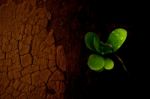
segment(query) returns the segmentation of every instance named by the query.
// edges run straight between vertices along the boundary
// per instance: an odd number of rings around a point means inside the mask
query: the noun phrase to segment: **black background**
[[[102,37],[100,38],[105,41],[107,38],[110,32],[115,28],[122,27],[126,29],[127,29],[128,33],[127,39],[125,43],[124,43],[122,47],[117,53],[123,60],[129,72],[125,72],[120,65],[121,65],[114,57],[115,63],[116,61],[115,68],[111,71],[105,71],[101,73],[98,73],[90,71],[87,67],[86,63],[88,55],[90,55],[91,52],[87,50],[87,49],[84,44],[82,49],[81,56],[84,56],[84,61],[82,60],[83,65],[81,67],[81,72],[79,76],[80,77],[75,78],[74,82],[73,83],[72,94],[74,97],[74,99],[81,99],[85,98],[92,99],[99,99],[99,97],[104,96],[106,97],[110,95],[108,94],[113,94],[113,96],[119,96],[117,95],[127,96],[134,95],[136,92],[136,96],[141,94],[142,93],[148,88],[149,72],[149,63],[148,65],[149,59],[148,51],[149,41],[148,43],[149,38],[148,33],[149,35],[148,18],[148,9],[146,5],[146,3],[137,2],[133,2],[133,3],[125,1],[115,2],[116,1],[111,2],[109,1],[101,2],[98,0],[85,0],[87,1],[83,1],[84,6],[79,15],[78,18],[80,21],[82,28],[82,30],[87,32],[91,31],[95,32]]]

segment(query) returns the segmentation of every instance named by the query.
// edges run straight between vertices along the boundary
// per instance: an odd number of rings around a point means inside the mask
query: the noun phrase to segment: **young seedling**
[[[101,42],[99,38],[94,32],[90,32],[86,33],[85,38],[85,44],[87,48],[97,53],[98,54],[91,54],[88,59],[88,62],[87,63],[89,68],[94,71],[95,71],[112,70],[114,66],[114,61],[110,58],[104,56],[111,53],[115,53],[122,45],[125,41],[127,36],[127,31],[125,29],[121,28],[116,28],[118,29],[114,29],[109,36],[107,41],[105,42],[107,43]],[[119,56],[116,55],[116,56],[120,62],[121,62],[123,67],[126,72],[127,70],[122,60]]]

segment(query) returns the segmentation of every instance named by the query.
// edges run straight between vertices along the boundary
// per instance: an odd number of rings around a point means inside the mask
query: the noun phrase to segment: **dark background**
[[[137,96],[141,92],[148,88],[147,84],[148,84],[149,75],[148,52],[148,27],[147,22],[148,24],[147,6],[141,3],[140,4],[128,2],[126,1],[114,2],[105,1],[107,2],[99,2],[99,0],[87,0],[82,2],[84,7],[81,11],[78,16],[78,20],[80,21],[81,27],[81,32],[83,31],[85,32],[92,31],[97,33],[104,42],[107,38],[109,34],[114,28],[121,27],[127,29],[128,33],[127,39],[126,41],[116,54],[118,54],[123,60],[129,72],[125,72],[119,62],[116,58],[113,58],[115,62],[115,68],[111,71],[106,71],[99,73],[93,72],[89,70],[86,64],[88,56],[89,56],[91,52],[85,47],[84,40],[83,42],[81,50],[81,68],[80,75],[73,80],[72,85],[72,89],[71,93],[74,97],[74,99],[81,99],[85,98],[92,99],[99,99],[99,97],[104,96],[106,97],[110,95],[108,94],[113,94],[113,96],[124,95],[122,96],[134,95],[135,92]]]

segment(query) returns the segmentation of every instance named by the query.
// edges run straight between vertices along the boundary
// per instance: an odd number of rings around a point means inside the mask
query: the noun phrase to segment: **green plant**
[[[115,53],[122,45],[125,41],[127,36],[127,31],[125,29],[121,28],[116,28],[118,29],[114,29],[109,36],[108,39],[105,43],[101,41],[100,40],[98,36],[97,37],[96,33],[92,32],[87,32],[85,36],[85,43],[87,48],[97,53],[95,54],[91,54],[88,59],[88,62],[87,63],[89,68],[94,71],[98,71],[109,70],[113,69],[114,65],[114,61],[110,58],[105,56],[108,54]],[[127,70],[122,60],[119,56],[116,55],[116,56],[120,62],[121,62],[124,69]]]

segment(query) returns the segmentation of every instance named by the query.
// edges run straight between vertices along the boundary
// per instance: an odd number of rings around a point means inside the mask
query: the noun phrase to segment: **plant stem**
[[[123,61],[118,55],[114,54],[120,62],[122,65],[123,69],[127,72],[128,72],[126,67]]]

